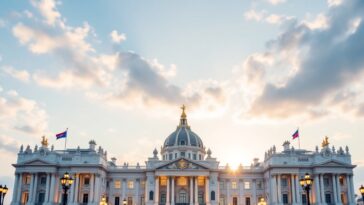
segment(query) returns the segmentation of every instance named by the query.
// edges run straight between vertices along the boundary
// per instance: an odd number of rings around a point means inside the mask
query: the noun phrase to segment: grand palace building
[[[15,165],[15,180],[11,205],[35,205],[39,204],[52,205],[62,203],[62,190],[60,179],[66,171],[71,174],[74,181],[68,192],[68,204],[73,205],[85,204],[96,205],[106,202],[112,205],[254,205],[262,203],[270,205],[289,205],[308,204],[306,193],[298,182],[307,172],[312,177],[313,181],[309,199],[311,204],[322,205],[354,205],[353,172],[354,166],[351,161],[351,156],[348,147],[338,147],[330,146],[327,138],[314,150],[294,149],[288,141],[284,142],[281,150],[273,146],[267,150],[263,160],[253,159],[250,166],[240,166],[237,170],[233,170],[228,166],[220,166],[218,160],[212,156],[212,151],[206,148],[201,138],[192,131],[183,108],[179,124],[176,129],[165,140],[160,150],[155,149],[144,165],[131,166],[127,163],[118,166],[115,158],[108,159],[106,151],[100,147],[96,148],[96,141],[90,140],[89,147],[60,150],[54,150],[53,146],[48,146],[48,141],[44,137],[40,146],[31,147],[21,147]]]

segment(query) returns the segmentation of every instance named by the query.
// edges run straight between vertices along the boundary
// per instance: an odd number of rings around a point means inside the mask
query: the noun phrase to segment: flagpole
[[[300,150],[300,136],[298,136],[298,144]],[[299,128],[296,129],[299,131]]]
[[[66,152],[67,142],[67,135],[65,138],[65,143],[64,154]],[[67,127],[66,132],[68,135],[68,129]]]

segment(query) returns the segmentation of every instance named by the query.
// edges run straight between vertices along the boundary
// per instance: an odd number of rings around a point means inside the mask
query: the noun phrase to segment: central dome
[[[185,111],[185,107],[183,104],[182,108],[182,112],[181,116],[180,123],[175,131],[168,136],[164,143],[164,147],[181,146],[191,146],[196,147],[203,148],[203,144],[201,138],[195,133],[191,130],[190,126],[188,126],[187,121],[187,117]]]

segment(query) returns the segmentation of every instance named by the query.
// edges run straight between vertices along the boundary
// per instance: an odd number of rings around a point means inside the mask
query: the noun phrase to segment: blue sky
[[[178,122],[181,104],[186,104],[189,123],[223,165],[227,163],[249,165],[254,157],[263,159],[265,151],[275,144],[278,148],[299,126],[302,148],[313,150],[327,134],[335,148],[348,145],[352,154],[354,164],[358,165],[355,172],[355,190],[364,180],[364,161],[361,154],[364,108],[364,88],[362,84],[364,65],[362,40],[364,36],[364,3],[359,0],[327,0],[309,1],[291,0],[213,1],[209,0],[193,1],[65,1],[45,0],[15,1],[8,0],[0,2],[0,152],[6,158],[1,165],[8,168],[0,174],[0,181],[12,185],[14,169],[9,165],[15,162],[19,146],[28,144],[32,147],[39,143],[42,135],[46,135],[57,149],[62,149],[63,143],[54,139],[54,134],[69,128],[68,147],[87,146],[88,140],[93,139],[108,151],[110,157],[115,156],[120,164],[142,162],[151,155],[154,148],[159,148],[167,136],[173,131]]]

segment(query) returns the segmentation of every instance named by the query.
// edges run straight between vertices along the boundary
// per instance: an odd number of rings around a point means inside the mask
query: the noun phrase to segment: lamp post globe
[[[364,187],[362,184],[359,189],[360,192],[362,197],[362,201],[364,204]]]
[[[65,205],[67,204],[68,196],[67,192],[68,192],[69,189],[73,183],[73,178],[71,177],[70,176],[68,172],[66,172],[60,180],[63,190],[63,203],[61,204]]]
[[[8,190],[7,186],[5,184],[4,188],[1,184],[0,186],[0,204],[3,205],[4,203],[5,196]]]
[[[300,179],[300,184],[305,191],[306,191],[307,199],[307,204],[310,205],[310,192],[311,186],[313,182],[313,180],[309,174],[307,172],[304,177],[305,178]]]
[[[126,205],[127,203],[126,199],[124,197],[123,201],[123,205]]]

